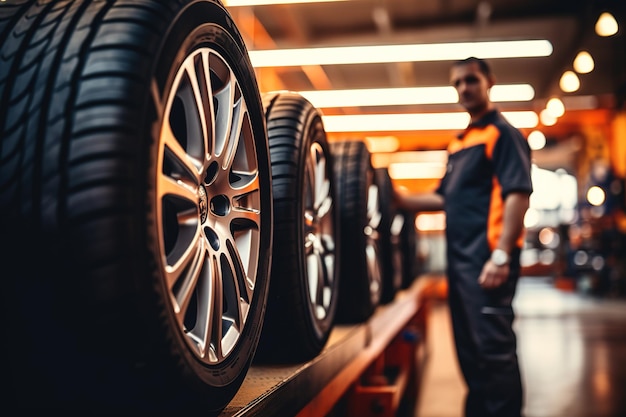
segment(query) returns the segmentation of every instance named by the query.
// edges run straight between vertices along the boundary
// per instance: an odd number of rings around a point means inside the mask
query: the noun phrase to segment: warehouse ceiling
[[[550,97],[560,97],[566,105],[566,115],[552,128],[554,136],[564,136],[582,121],[576,110],[594,108],[613,109],[623,107],[626,85],[626,40],[624,34],[626,2],[622,0],[385,0],[346,0],[332,2],[234,7],[227,5],[250,51],[293,48],[459,42],[541,39],[549,40],[554,50],[549,56],[493,59],[491,63],[499,84],[529,83],[534,88],[535,96],[531,101],[497,103],[502,110],[532,110],[539,113]],[[310,65],[301,67],[257,68],[257,77],[262,92],[283,89],[295,91],[314,90],[447,86],[450,61],[426,61],[336,65]],[[405,105],[390,107],[358,107],[321,109],[327,114],[411,113],[462,111],[457,104],[437,104]],[[596,62],[592,73],[579,75],[581,88],[573,93],[563,93],[558,86],[563,71],[571,70],[576,53],[587,50]],[[608,37],[599,37],[594,30],[596,20],[602,11],[610,11],[621,25],[618,34]],[[412,132],[404,142],[406,150],[428,147],[423,142],[441,134],[432,131],[429,139],[422,133]],[[441,143],[434,139],[435,147],[441,147]]]

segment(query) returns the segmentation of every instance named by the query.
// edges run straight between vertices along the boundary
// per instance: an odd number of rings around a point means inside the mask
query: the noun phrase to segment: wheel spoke
[[[332,203],[329,175],[327,171],[326,160],[323,150],[319,143],[313,143],[305,162],[305,175],[303,196],[304,200],[304,218],[305,230],[304,247],[307,271],[307,282],[310,301],[317,319],[322,320],[327,316],[331,298],[334,275],[334,220],[331,215]]]
[[[223,168],[232,167],[236,153],[237,146],[240,142],[240,137],[245,127],[244,125],[248,120],[247,110],[241,96],[238,84],[234,82],[234,74],[231,79],[233,80],[231,90],[236,93],[230,96],[234,101],[230,104],[232,111],[232,117],[230,134],[226,145],[222,164]]]
[[[379,191],[377,185],[371,184],[368,189],[367,194],[367,212],[368,226],[372,228],[375,231],[377,231],[379,226],[382,219],[382,213],[380,212],[379,201]]]
[[[183,322],[184,330],[189,339],[194,342],[198,355],[210,362],[216,362],[220,356],[220,351],[215,347],[219,345],[219,338],[214,336],[220,332],[221,326],[220,319],[221,315],[222,301],[219,295],[221,291],[221,285],[218,268],[216,267],[215,258],[205,251],[202,257],[202,261],[192,288],[184,305],[184,309],[179,316]]]
[[[227,355],[234,347],[237,340],[241,332],[249,310],[249,305],[252,295],[252,289],[248,286],[246,278],[246,270],[237,249],[230,240],[227,245],[229,250],[221,257],[220,264],[223,289],[224,307],[222,318],[222,326],[220,348],[223,355]]]
[[[191,292],[194,287],[203,264],[206,250],[204,240],[197,237],[192,242],[178,259],[172,265],[167,265],[165,269],[167,286],[173,293],[176,303],[175,309],[177,312],[185,309],[188,303]]]
[[[210,54],[208,58],[210,70],[212,74],[211,81],[211,88],[213,92],[215,129],[214,139],[212,149],[213,154],[217,156],[222,156],[227,148],[228,142],[231,137],[233,121],[233,116],[235,112],[235,104],[239,99],[236,78],[230,69],[222,59],[216,54]]]
[[[199,179],[199,174],[202,165],[201,161],[190,156],[180,142],[173,132],[168,120],[165,120],[160,139],[163,147],[163,151],[162,160],[160,161],[161,173],[183,180],[197,184]]]
[[[185,200],[191,204],[195,204],[198,198],[197,185],[190,184],[185,182],[181,179],[177,179],[166,175],[159,175],[158,179],[159,183],[157,188],[159,192],[158,198],[175,198]]]

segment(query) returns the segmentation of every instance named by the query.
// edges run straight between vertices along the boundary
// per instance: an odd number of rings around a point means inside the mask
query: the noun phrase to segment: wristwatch
[[[496,249],[492,252],[491,257],[491,261],[497,266],[502,266],[506,265],[510,262],[510,258],[507,252],[501,249]]]

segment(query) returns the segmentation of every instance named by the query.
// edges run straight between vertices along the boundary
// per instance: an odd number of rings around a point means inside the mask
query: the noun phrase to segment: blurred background
[[[447,142],[469,122],[448,79],[451,62],[471,55],[489,59],[497,79],[491,98],[508,119],[524,133],[533,151],[533,180],[535,189],[525,221],[528,231],[522,258],[525,276],[551,277],[556,286],[602,297],[626,296],[626,202],[624,190],[626,173],[626,41],[624,34],[626,3],[622,0],[373,0],[277,1],[225,0],[227,5],[248,47],[261,92],[277,90],[298,91],[323,111],[325,127],[330,140],[362,140],[368,145],[374,166],[387,168],[394,186],[418,193],[433,187],[444,172]],[[418,238],[416,251],[423,272],[443,271],[445,267],[444,213],[417,213],[414,219]]]

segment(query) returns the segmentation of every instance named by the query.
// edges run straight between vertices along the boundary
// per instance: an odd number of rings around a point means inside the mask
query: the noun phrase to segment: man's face
[[[491,79],[481,72],[478,64],[474,62],[465,64],[452,66],[450,78],[451,83],[455,88],[459,97],[459,103],[471,114],[477,114],[487,109],[489,104],[489,90],[493,84]]]

